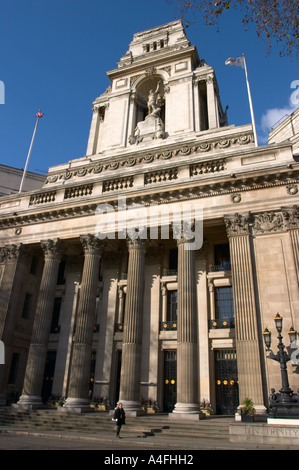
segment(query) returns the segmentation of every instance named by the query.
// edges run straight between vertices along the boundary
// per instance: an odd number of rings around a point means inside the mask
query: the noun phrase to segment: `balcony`
[[[212,265],[209,267],[209,271],[212,272],[229,271],[231,271],[231,265],[230,261],[226,261],[218,265]]]

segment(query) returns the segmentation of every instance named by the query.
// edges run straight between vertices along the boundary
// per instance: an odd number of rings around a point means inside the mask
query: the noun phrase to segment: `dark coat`
[[[114,417],[113,419],[117,420],[116,423],[116,424],[120,425],[125,424],[125,411],[123,409],[117,408],[116,409],[114,413]]]

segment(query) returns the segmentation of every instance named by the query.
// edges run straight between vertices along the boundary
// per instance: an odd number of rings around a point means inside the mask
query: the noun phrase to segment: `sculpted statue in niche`
[[[139,84],[136,89],[135,105],[136,107],[136,124],[133,133],[129,138],[129,144],[138,144],[145,140],[160,139],[165,137],[164,124],[163,120],[164,114],[164,102],[163,98],[164,90],[163,83],[159,76],[152,74]]]
[[[148,97],[147,105],[148,107],[148,115],[151,115],[159,117],[160,115],[162,103],[162,98],[159,92],[160,84],[160,80],[158,83],[155,91],[150,90]]]

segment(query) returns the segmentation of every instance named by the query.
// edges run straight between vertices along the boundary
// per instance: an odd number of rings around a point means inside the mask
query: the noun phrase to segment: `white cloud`
[[[295,110],[297,106],[288,106],[290,107],[277,108],[273,108],[268,110],[262,115],[261,120],[261,128],[264,133],[268,133],[271,129],[273,127],[281,120],[289,115]]]
[[[263,133],[263,135],[259,137],[259,140],[264,143],[268,142],[267,141],[268,135],[271,130],[271,128],[276,127],[277,124],[285,118],[294,112],[297,108],[299,104],[299,80],[294,80],[291,84],[290,88],[294,90],[291,94],[289,99],[289,103],[285,107],[279,108],[272,108],[267,110],[262,116],[260,122],[260,127]]]

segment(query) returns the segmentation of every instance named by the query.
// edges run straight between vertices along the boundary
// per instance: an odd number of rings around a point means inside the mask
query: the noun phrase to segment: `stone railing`
[[[93,190],[93,184],[85,184],[87,185],[76,186],[78,187],[73,187],[65,189],[64,199],[67,199],[81,197],[89,195],[91,195]]]
[[[29,204],[30,205],[46,204],[47,203],[54,202],[55,200],[56,195],[56,191],[46,191],[48,192],[43,192],[31,195],[30,197]]]
[[[214,160],[216,161],[211,161],[199,163],[190,166],[190,176],[192,177],[205,174],[214,173],[222,171],[224,171],[226,167],[226,163],[225,160]]]
[[[134,182],[134,178],[132,175],[131,177],[127,177],[121,178],[105,181],[103,183],[103,192],[107,192],[112,191],[125,189],[133,187]]]
[[[146,185],[154,183],[167,182],[167,181],[176,180],[178,177],[178,169],[176,168],[170,168],[170,169],[151,172],[144,175],[144,184]]]

